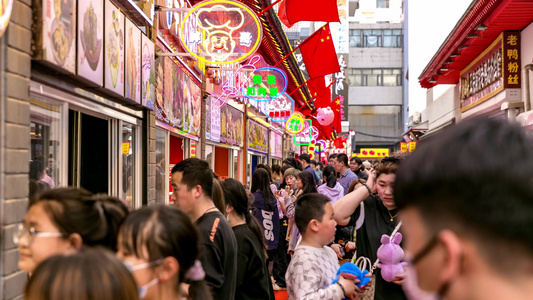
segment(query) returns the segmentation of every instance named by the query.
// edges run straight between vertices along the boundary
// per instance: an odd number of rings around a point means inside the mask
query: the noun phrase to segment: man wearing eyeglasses
[[[437,299],[441,298],[458,300],[469,299],[533,299],[533,137],[517,125],[490,119],[475,119],[462,122],[453,128],[422,143],[413,154],[401,164],[396,176],[394,198],[400,211],[408,263],[406,281],[403,288],[410,299]],[[454,166],[450,168],[450,162],[454,162]]]

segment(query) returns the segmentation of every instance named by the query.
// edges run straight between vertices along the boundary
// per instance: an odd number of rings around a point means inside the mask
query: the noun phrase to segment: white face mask
[[[127,269],[131,272],[138,270],[144,269],[150,267],[163,263],[163,259],[161,259],[151,262],[144,263],[137,265],[131,265],[133,264],[127,262],[123,262]],[[138,287],[138,289],[139,299],[143,299],[146,295],[148,291],[149,288],[155,285],[159,282],[159,278],[155,278],[143,286]]]

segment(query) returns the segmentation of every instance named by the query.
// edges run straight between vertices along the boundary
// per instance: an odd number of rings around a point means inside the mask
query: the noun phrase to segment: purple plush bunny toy
[[[381,269],[381,274],[383,279],[390,282],[396,279],[396,275],[401,274],[405,272],[403,267],[408,264],[405,262],[401,262],[404,257],[404,251],[399,245],[402,240],[402,236],[401,233],[396,233],[391,241],[389,236],[385,234],[381,236],[381,241],[382,245],[378,248],[377,252],[377,256],[380,262],[377,266]]]

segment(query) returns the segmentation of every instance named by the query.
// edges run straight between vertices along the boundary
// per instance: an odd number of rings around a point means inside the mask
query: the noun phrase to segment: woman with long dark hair
[[[263,236],[263,230],[256,218],[251,215],[250,210],[250,204],[247,196],[246,191],[241,183],[234,179],[230,178],[220,182],[226,202],[226,215],[235,235],[237,242],[238,255],[237,264],[236,299],[273,299],[273,292],[269,277],[266,261],[266,247]]]
[[[262,169],[256,169],[252,177],[251,190],[255,200],[253,204],[254,214],[263,229],[263,234],[268,251],[274,250],[277,248],[279,237],[279,214],[277,206],[277,200],[270,188],[270,179],[266,170]],[[272,257],[271,252],[268,257]]]
[[[336,176],[336,172],[334,167],[328,164],[323,171],[323,179],[325,183],[318,187],[317,192],[326,196],[330,199],[330,203],[332,204],[344,196],[344,190],[342,186],[337,181]]]

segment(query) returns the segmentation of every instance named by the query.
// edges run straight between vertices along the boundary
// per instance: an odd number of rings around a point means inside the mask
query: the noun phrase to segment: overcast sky
[[[422,89],[418,82],[418,78],[426,66],[469,6],[472,0],[409,0],[408,8],[409,48],[409,115],[411,115],[416,111],[420,112],[426,107],[426,89]]]

